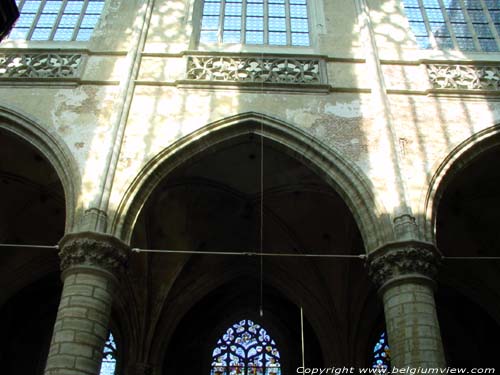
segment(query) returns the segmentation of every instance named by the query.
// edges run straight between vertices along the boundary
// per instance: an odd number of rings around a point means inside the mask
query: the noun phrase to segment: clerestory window
[[[307,0],[204,0],[200,36],[200,43],[231,43],[257,45],[290,46],[310,46],[310,39],[308,9]]]
[[[454,49],[465,51],[474,51],[491,52],[500,51],[500,0],[403,0],[405,11],[418,44],[421,48]]]
[[[280,354],[275,342],[269,335],[265,329],[258,324],[250,320],[246,319],[238,322],[229,327],[219,340],[212,354],[211,375],[281,375]]]
[[[101,362],[101,366],[99,375],[116,375],[117,357],[117,348],[114,337],[110,331],[108,337],[103,350],[103,357]]]
[[[373,349],[372,366],[373,369],[377,370],[377,372],[384,374],[388,373],[391,367],[390,358],[390,351],[387,340],[386,333],[382,332],[380,336]]]
[[[103,10],[105,0],[16,0],[20,12],[20,16],[9,36],[9,40],[59,41],[87,41],[89,40]]]

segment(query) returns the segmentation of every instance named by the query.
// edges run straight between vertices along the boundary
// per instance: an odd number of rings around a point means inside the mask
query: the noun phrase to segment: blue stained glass
[[[307,19],[291,19],[291,31],[294,32],[308,32],[308,23]]]
[[[269,4],[269,10],[268,8],[269,16],[272,17],[285,17],[285,9],[284,5],[276,4]]]
[[[39,19],[37,23],[37,26],[40,27],[47,27],[51,28],[54,24],[56,20],[57,16],[57,14],[42,14]]]
[[[61,0],[59,1],[48,1],[45,5],[43,12],[52,13],[58,13],[62,5],[62,1]]]
[[[413,7],[417,8],[419,7],[419,3],[418,0],[403,0],[403,1],[405,8],[409,7]]]
[[[465,17],[462,11],[463,10],[451,10],[453,11],[448,11],[448,16],[450,20],[450,22],[461,22],[465,23],[466,22]]]
[[[453,43],[450,37],[436,37],[436,41],[438,45],[439,48],[444,49],[453,49],[454,47]]]
[[[430,22],[444,22],[444,18],[442,13],[440,9],[427,9],[426,12],[428,18]]]
[[[202,29],[205,30],[217,30],[219,25],[219,17],[217,16],[204,16],[202,19]]]
[[[269,30],[274,31],[286,31],[286,25],[285,18],[269,18],[268,24],[269,26]]]
[[[479,38],[493,38],[492,32],[491,31],[489,25],[485,24],[474,24],[474,28]]]
[[[220,12],[220,3],[212,3],[206,2],[204,5],[203,15],[213,15],[218,16]]]
[[[104,2],[89,2],[87,6],[86,13],[89,14],[101,14],[104,6]]]
[[[267,333],[260,325],[248,320],[243,320],[233,324],[223,336],[224,341],[226,337],[232,337],[231,342],[226,346],[221,345],[221,340],[218,341],[216,349],[213,352],[211,367],[211,375],[240,375],[244,374],[253,375],[281,375],[281,367],[279,359],[279,352],[273,340],[273,346],[264,345],[260,337],[264,336],[269,337]],[[264,346],[266,354],[264,355]]]
[[[491,10],[500,8],[500,3],[499,5],[498,0],[484,0],[485,2],[486,7]]]
[[[457,38],[457,43],[459,47],[461,50],[465,50],[472,51],[476,49],[473,41],[472,38]]]
[[[41,4],[41,2],[39,1],[26,1],[23,6],[21,10],[24,13],[36,13],[38,10]]]
[[[25,28],[15,27],[11,32],[9,36],[9,39],[14,40],[19,40],[26,39],[29,31],[29,28]]]
[[[480,0],[467,0],[465,2],[467,9],[483,9]]]
[[[454,23],[452,25],[454,32],[457,37],[472,37],[471,33],[466,23]]]
[[[94,28],[98,21],[99,17],[99,15],[85,15],[82,20],[81,27],[84,28]]]
[[[304,4],[304,5],[306,4],[306,0],[290,0],[290,4]]]
[[[425,8],[440,8],[439,1],[437,0],[423,0],[423,4]]]
[[[381,373],[385,373],[389,370],[391,366],[390,359],[390,350],[387,341],[385,331],[380,336],[374,347],[373,351],[372,364],[372,368],[379,370]]]
[[[116,370],[117,356],[117,347],[113,336],[111,332],[109,334],[103,350],[103,358],[101,364],[100,375],[114,375]]]
[[[31,38],[33,40],[48,40],[50,36],[51,30],[50,28],[35,28]]]
[[[241,39],[241,32],[239,31],[224,31],[223,36],[223,42],[226,43],[240,43]]]
[[[83,7],[83,1],[68,1],[68,2],[64,10],[65,13],[80,13]]]
[[[61,27],[73,27],[77,24],[79,17],[79,15],[70,15],[66,14],[62,16],[59,25]]]
[[[307,7],[303,5],[291,5],[290,8],[290,16],[293,18],[307,18]]]
[[[93,31],[92,29],[85,29],[81,28],[83,29],[79,29],[76,39],[78,41],[89,41]]]
[[[249,44],[262,44],[264,43],[263,32],[259,32],[250,31],[246,32],[246,43]]]
[[[431,48],[430,42],[428,37],[421,36],[417,36],[416,39],[417,43],[420,48],[426,49]]]
[[[264,25],[263,18],[261,17],[247,17],[246,20],[246,26],[247,30],[263,30]]]
[[[278,32],[270,32],[269,35],[269,44],[274,45],[286,45],[287,43],[286,33]]]
[[[424,23],[422,22],[410,22],[410,25],[413,32],[416,37],[422,36],[426,36],[428,35],[426,27]]]
[[[247,15],[250,16],[263,16],[263,5],[261,4],[247,4]]]
[[[30,28],[35,18],[35,14],[23,14],[23,16],[19,18],[16,24],[16,28],[20,28],[25,27]]]
[[[410,8],[408,9],[406,9],[406,14],[407,16],[410,21],[423,21],[422,13],[421,13],[420,9]]]
[[[240,30],[241,28],[241,17],[225,17],[224,20],[224,29],[227,30]]]
[[[498,51],[498,47],[495,40],[493,39],[481,39],[480,37],[479,41],[482,50],[488,52],[493,52]]]
[[[468,12],[472,22],[477,23],[486,23],[488,22],[485,14],[482,10],[471,10]]]
[[[226,3],[225,10],[225,15],[241,15],[242,11],[242,6],[241,4],[233,3]]]

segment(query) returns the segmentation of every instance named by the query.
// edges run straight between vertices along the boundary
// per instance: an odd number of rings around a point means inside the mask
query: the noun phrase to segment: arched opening
[[[59,278],[59,261],[56,249],[31,247],[26,245],[56,245],[65,232],[65,196],[61,182],[54,168],[42,153],[26,141],[5,130],[0,130],[0,243],[16,245],[15,247],[2,247],[0,254],[0,319],[5,329],[4,346],[0,347],[0,356],[2,360],[2,371],[6,374],[17,374],[21,373],[42,374],[44,367],[59,301],[61,289]]]
[[[500,291],[498,287],[500,280],[500,260],[479,260],[474,258],[478,257],[499,256],[498,250],[500,245],[498,210],[500,203],[500,147],[496,146],[488,148],[477,156],[464,161],[457,161],[460,170],[453,169],[443,189],[437,212],[436,234],[438,247],[445,256],[470,258],[465,260],[456,260],[450,259],[444,260],[439,279],[440,285],[436,298],[446,357],[448,365],[459,367],[496,367],[500,365],[497,354],[500,348],[497,338],[500,333]]]
[[[300,364],[300,306],[305,314],[305,345],[306,365],[340,364],[365,366],[369,360],[365,355],[370,349],[359,351],[353,341],[368,333],[360,331],[357,322],[360,317],[372,314],[377,317],[381,307],[374,302],[373,291],[360,258],[340,259],[285,257],[265,257],[263,264],[263,302],[264,318],[274,322],[259,321],[260,293],[260,257],[225,255],[230,252],[259,252],[262,232],[263,252],[283,254],[334,254],[355,255],[365,253],[363,241],[355,218],[341,196],[321,177],[307,165],[308,154],[298,157],[283,144],[264,137],[249,130],[210,147],[186,160],[157,183],[146,201],[135,225],[131,243],[133,247],[148,249],[173,249],[195,251],[218,251],[220,255],[142,253],[133,256],[130,263],[132,277],[141,275],[141,282],[134,287],[146,287],[147,293],[146,314],[151,314],[150,320],[155,322],[149,360],[163,363],[162,373],[209,373],[214,342],[224,328],[238,320],[250,319],[273,329],[273,337],[289,337],[281,348],[284,375]],[[261,180],[261,145],[263,149],[263,172]],[[186,356],[198,359],[189,361]],[[363,341],[370,345],[366,336]]]

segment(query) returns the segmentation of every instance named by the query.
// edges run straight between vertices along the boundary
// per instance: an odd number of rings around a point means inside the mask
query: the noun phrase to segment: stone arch
[[[112,234],[130,243],[135,222],[145,202],[154,189],[168,174],[199,153],[215,148],[227,141],[243,135],[262,135],[267,139],[280,145],[292,157],[302,162],[320,177],[339,194],[349,208],[360,230],[366,249],[373,249],[392,238],[392,226],[381,204],[376,201],[371,183],[361,170],[334,150],[313,137],[297,128],[279,120],[258,113],[250,112],[230,117],[210,124],[187,136],[165,149],[145,165],[126,191],[113,218],[111,230]]]
[[[61,182],[64,191],[66,212],[65,228],[65,232],[71,231],[75,224],[75,219],[76,201],[80,177],[76,161],[65,143],[55,133],[48,130],[40,125],[31,117],[16,110],[0,105],[0,129],[16,136],[20,138],[34,147],[44,156],[55,170]]]
[[[500,124],[495,125],[473,135],[455,147],[436,167],[428,186],[427,190],[422,193],[419,205],[419,210],[422,214],[418,219],[422,234],[425,240],[435,243],[436,239],[436,232],[435,230],[438,206],[444,192],[450,181],[474,160],[483,153],[494,147],[500,146]]]

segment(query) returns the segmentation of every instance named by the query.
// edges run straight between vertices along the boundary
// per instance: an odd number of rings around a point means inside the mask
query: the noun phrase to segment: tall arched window
[[[259,45],[310,46],[308,7],[307,0],[204,0],[200,37],[200,43],[234,43]]]
[[[373,349],[372,368],[379,370],[381,373],[385,373],[389,370],[391,365],[390,362],[390,351],[387,340],[386,333],[383,331]]]
[[[101,364],[100,375],[116,375],[117,355],[117,347],[113,336],[111,332],[109,332],[109,335],[104,347],[103,352],[103,358]]]
[[[67,41],[85,41],[89,40],[94,28],[98,21],[103,9],[105,0],[16,0],[20,12],[20,16],[9,36],[10,40]]]
[[[268,334],[264,328],[250,320],[246,319],[233,324],[223,335],[218,341],[216,346],[212,354],[211,375],[281,375],[280,354],[275,342]]]

